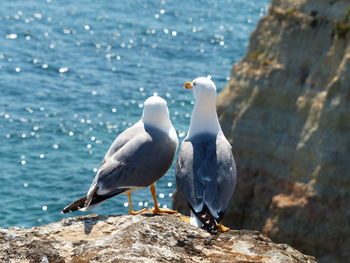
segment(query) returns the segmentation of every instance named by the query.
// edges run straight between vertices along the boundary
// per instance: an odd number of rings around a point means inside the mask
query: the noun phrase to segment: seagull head
[[[169,115],[169,111],[167,106],[167,102],[162,98],[157,95],[153,95],[145,100],[144,105],[143,113],[142,116],[142,120],[144,123],[149,124],[155,126],[159,128],[166,128],[169,126],[170,120]]]
[[[186,82],[183,86],[187,89],[192,89],[196,101],[201,101],[216,100],[216,87],[214,83],[210,78],[204,77],[199,77],[190,82]]]

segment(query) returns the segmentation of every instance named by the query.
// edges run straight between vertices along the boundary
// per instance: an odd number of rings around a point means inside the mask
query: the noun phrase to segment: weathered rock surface
[[[304,255],[288,245],[274,243],[265,236],[256,231],[230,231],[216,236],[212,236],[203,230],[194,227],[181,220],[179,214],[171,215],[161,215],[146,214],[135,216],[124,215],[120,216],[101,216],[93,215],[68,218],[59,222],[29,229],[12,228],[8,229],[0,229],[0,262],[43,262],[58,263],[69,262],[74,263],[97,262],[234,262],[316,262],[313,257]]]
[[[268,13],[259,23],[251,38],[247,55],[234,66],[230,81],[219,97],[219,116],[225,135],[230,139],[239,168],[238,187],[225,219],[226,224],[234,227],[260,230],[276,241],[288,243],[306,253],[318,256],[322,262],[348,262],[350,255],[350,43],[350,0],[273,0]]]

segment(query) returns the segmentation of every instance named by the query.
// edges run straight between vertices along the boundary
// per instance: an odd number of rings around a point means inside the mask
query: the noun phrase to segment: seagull
[[[202,227],[210,233],[215,234],[219,231],[224,232],[230,229],[220,224],[235,188],[236,182],[236,167],[230,144],[224,135],[218,120],[216,109],[216,87],[213,81],[205,77],[199,77],[190,82],[185,82],[185,89],[193,89],[195,101],[188,133],[181,145],[176,166],[176,180],[178,189],[184,196],[191,210],[191,214],[190,219],[181,218],[195,226]]]
[[[173,213],[177,212],[169,209],[160,209],[157,202],[155,184],[168,170],[171,165],[178,146],[178,140],[176,132],[170,120],[169,113],[166,101],[157,95],[153,95],[144,102],[144,107],[141,119],[132,126],[120,134],[114,141],[105,155],[87,194],[87,195],[74,202],[63,209],[62,213],[72,212],[77,210],[86,211],[95,207],[111,197],[121,194],[128,194],[129,208],[129,214],[135,215],[147,211],[145,208],[137,212],[133,212],[131,196],[132,192],[150,186],[150,190],[154,200],[154,207],[151,212],[158,213]]]

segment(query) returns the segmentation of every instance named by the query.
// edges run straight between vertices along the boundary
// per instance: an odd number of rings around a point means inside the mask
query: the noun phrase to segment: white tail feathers
[[[87,206],[88,207],[85,207],[78,209],[79,211],[84,212],[89,211],[95,208],[101,204],[102,202],[95,204]]]
[[[191,210],[190,217],[190,224],[197,227],[202,227],[203,225],[203,224]]]

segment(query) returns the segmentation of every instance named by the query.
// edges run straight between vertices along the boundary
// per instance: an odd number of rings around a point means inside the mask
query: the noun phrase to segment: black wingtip
[[[60,212],[64,214],[69,212],[73,212],[78,210],[82,208],[84,208],[87,197],[85,197],[87,196],[83,197],[77,200],[71,204],[65,207],[65,208]]]
[[[190,207],[192,211],[203,224],[202,228],[208,232],[212,235],[214,235],[218,234],[219,229],[217,220],[213,217],[206,205],[204,205],[202,211],[198,212],[196,212],[190,205]]]

